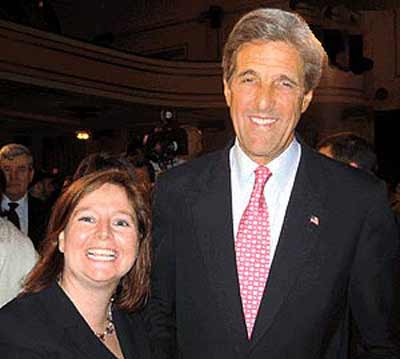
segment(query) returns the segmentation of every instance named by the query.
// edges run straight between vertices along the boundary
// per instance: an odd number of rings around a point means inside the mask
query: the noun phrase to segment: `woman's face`
[[[65,229],[59,236],[59,249],[64,255],[64,266],[62,278],[62,284],[65,288],[69,287],[88,286],[92,287],[109,286],[114,289],[121,279],[132,267],[136,259],[138,246],[137,231],[135,223],[135,213],[128,201],[127,195],[124,189],[114,184],[104,184],[99,188],[83,197],[75,208]]]

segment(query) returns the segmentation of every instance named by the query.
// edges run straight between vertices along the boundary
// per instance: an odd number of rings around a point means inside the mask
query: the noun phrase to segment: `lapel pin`
[[[313,215],[311,216],[310,217],[310,223],[314,224],[315,226],[319,226],[319,217],[318,217],[314,215]]]

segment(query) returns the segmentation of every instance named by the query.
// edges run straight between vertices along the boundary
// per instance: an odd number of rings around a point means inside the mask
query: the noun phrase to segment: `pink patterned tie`
[[[247,329],[248,337],[250,340],[253,329],[264,290],[270,267],[270,235],[268,211],[263,193],[266,181],[270,177],[271,173],[267,167],[259,166],[255,171],[255,181],[253,190],[248,204],[241,218],[235,243],[236,259],[242,305]]]

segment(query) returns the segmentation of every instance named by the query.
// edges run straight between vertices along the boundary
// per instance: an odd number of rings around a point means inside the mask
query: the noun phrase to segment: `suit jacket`
[[[107,349],[95,335],[69,299],[55,282],[52,286],[38,293],[26,295],[11,302],[0,310],[0,358],[5,359],[91,359],[115,359],[114,355]],[[125,359],[141,358],[149,359],[150,355],[147,338],[139,315],[129,315],[124,312],[116,310],[112,313],[120,343]]]
[[[170,358],[174,355],[186,359],[243,359],[248,358],[289,359],[344,359],[349,357],[351,328],[350,317],[354,318],[362,340],[357,350],[361,358],[400,358],[398,340],[394,335],[392,319],[394,270],[397,264],[398,234],[382,182],[370,175],[321,156],[302,144],[302,155],[280,237],[251,339],[247,337],[241,303],[235,259],[228,149],[208,155],[169,171],[159,179],[155,192],[153,217],[155,261],[152,276],[152,297],[146,311],[155,358]]]
[[[41,241],[43,241],[45,237],[46,233],[46,228],[49,214],[49,210],[44,202],[28,194],[28,235],[32,241],[34,245],[36,250],[38,250],[40,246]]]

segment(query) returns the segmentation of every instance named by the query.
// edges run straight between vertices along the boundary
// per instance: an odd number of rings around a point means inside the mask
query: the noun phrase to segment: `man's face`
[[[23,197],[26,193],[30,182],[31,182],[34,172],[31,166],[29,158],[27,155],[21,155],[13,158],[12,160],[4,159],[0,162],[1,167],[5,174],[7,182],[5,193],[10,200],[16,201]]]
[[[251,159],[260,164],[266,164],[281,154],[288,146],[294,137],[294,132],[301,115],[307,108],[312,98],[313,92],[304,93],[304,65],[299,53],[295,48],[283,42],[264,42],[259,41],[244,44],[237,54],[236,67],[229,84],[224,80],[224,94],[229,107],[234,129],[241,148]]]

